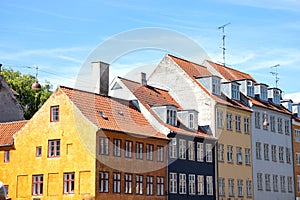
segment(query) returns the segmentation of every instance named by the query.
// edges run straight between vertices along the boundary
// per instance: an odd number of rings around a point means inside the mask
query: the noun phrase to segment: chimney
[[[92,62],[92,72],[93,84],[96,84],[94,92],[101,95],[108,96],[109,80],[109,64],[99,61],[97,62]]]
[[[294,115],[296,115],[296,117],[300,118],[300,103],[294,103],[292,106],[292,110]]]
[[[146,73],[142,72],[141,73],[141,83],[143,86],[147,86]]]

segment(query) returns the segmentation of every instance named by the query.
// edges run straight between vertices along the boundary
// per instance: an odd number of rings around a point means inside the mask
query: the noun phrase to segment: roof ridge
[[[150,85],[147,85],[145,86],[138,82],[131,80],[118,76],[118,78],[131,82],[139,85],[143,87],[144,87],[148,88],[149,87],[159,90],[167,92],[170,92],[166,89],[160,88]]]
[[[134,83],[141,84],[140,82],[134,81],[120,76],[117,76],[117,78],[129,81]]]
[[[196,65],[207,69],[207,67],[202,65],[189,60],[178,57],[170,54],[166,54],[169,56],[179,59],[183,61],[190,62],[188,63],[195,64]]]
[[[18,123],[22,123],[25,122],[23,123],[30,121],[28,120],[18,120],[16,121],[2,122],[0,122],[0,124],[9,124]]]
[[[213,61],[207,60],[205,61],[207,61],[220,66],[223,67],[228,68],[226,69],[234,70],[234,71],[249,75],[250,76],[253,78],[250,74],[240,71],[236,69],[221,65]]]

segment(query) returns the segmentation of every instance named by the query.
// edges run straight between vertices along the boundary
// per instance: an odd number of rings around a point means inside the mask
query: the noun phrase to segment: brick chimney
[[[96,84],[94,92],[101,95],[108,96],[109,80],[109,64],[99,61],[97,62],[92,62],[92,72],[93,84]]]

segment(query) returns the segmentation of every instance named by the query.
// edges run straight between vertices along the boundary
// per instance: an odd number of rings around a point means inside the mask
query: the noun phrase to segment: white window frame
[[[196,160],[195,159],[195,142],[193,141],[188,141],[188,159],[192,161]]]
[[[286,192],[285,183],[285,176],[281,175],[280,178],[280,180],[281,192],[284,193]]]
[[[218,182],[219,194],[220,196],[224,196],[225,194],[225,179],[223,178],[218,178]]]
[[[232,197],[233,196],[235,196],[234,191],[234,179],[229,178],[228,181],[228,195]]]
[[[246,180],[246,185],[247,197],[252,197],[252,181],[250,180]]]
[[[283,133],[282,124],[282,118],[277,117],[279,118],[277,118],[278,128],[278,133],[282,134]]]
[[[206,176],[206,181],[207,195],[213,195],[213,180],[212,176]]]
[[[269,160],[269,144],[265,143],[264,144],[264,160],[270,161]]]
[[[197,178],[197,183],[198,195],[204,195],[204,176],[202,175],[198,175]]]
[[[194,129],[195,128],[194,125],[194,113],[189,113],[189,127],[190,129]]]
[[[236,130],[237,132],[241,132],[241,116],[240,115],[236,115],[235,118],[235,122]]]
[[[186,174],[180,173],[179,174],[179,194],[186,194]]]
[[[238,197],[243,197],[244,196],[243,187],[243,180],[239,180],[241,179],[237,180],[238,192]]]
[[[279,152],[278,150],[279,154],[279,162],[283,163],[284,161],[284,147],[283,146],[279,146]]]
[[[251,161],[251,149],[247,148],[245,148],[245,163],[246,165],[250,165]]]
[[[274,192],[278,192],[278,175],[277,174],[273,174],[273,190]]]
[[[295,138],[296,142],[300,142],[300,130],[299,129],[295,129],[294,133],[295,131]]]
[[[189,174],[189,194],[191,195],[195,195],[196,191],[195,184],[196,180],[195,182],[195,174]]]
[[[248,117],[244,117],[244,132],[245,134],[249,134],[250,132],[249,128],[250,128],[249,124],[250,126],[250,118]]]
[[[187,149],[186,144],[186,140],[182,139],[179,139],[179,159],[186,159],[186,147]]]
[[[263,190],[262,176],[262,173],[257,173],[257,189],[259,190]]]
[[[254,116],[255,114],[255,128],[260,129],[261,120],[260,116],[260,112],[256,111],[255,110]]]
[[[226,113],[226,126],[227,130],[232,130],[232,114],[230,113]]]
[[[293,192],[293,180],[291,176],[289,176],[287,177],[288,185],[288,192],[291,193]]]
[[[256,159],[261,160],[261,142],[256,142]]]
[[[217,110],[217,127],[219,128],[223,128],[223,111],[219,110]]]
[[[229,145],[227,145],[227,162],[232,163],[233,163],[233,146]]]
[[[202,162],[204,161],[204,144],[201,142],[197,142],[197,161]]]
[[[242,148],[240,147],[236,147],[236,160],[237,164],[242,164],[243,163]]]
[[[276,132],[276,125],[275,120],[275,116],[271,115],[270,116],[270,128],[272,132]]]
[[[277,146],[275,145],[271,145],[272,155],[272,160],[273,162],[277,162],[277,152],[276,154],[277,150]]]
[[[206,144],[206,162],[207,162],[211,163],[212,161],[213,154],[212,153],[212,144]]]
[[[218,161],[219,161],[223,162],[224,160],[224,144],[218,144]]]
[[[172,172],[169,173],[170,177],[169,183],[170,187],[170,193],[175,194],[177,193],[177,174]]]
[[[172,158],[177,158],[177,139],[175,138],[170,138],[169,147],[169,157]]]
[[[270,175],[271,174],[265,174],[265,186],[266,190],[265,188],[266,191],[271,191]]]

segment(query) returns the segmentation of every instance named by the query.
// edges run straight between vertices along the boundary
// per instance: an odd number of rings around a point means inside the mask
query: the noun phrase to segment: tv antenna
[[[232,23],[228,23],[226,24],[225,24],[221,26],[218,27],[218,29],[222,29],[222,48],[221,46],[223,57],[223,66],[224,66],[226,65],[225,60],[225,50],[226,52],[225,43],[225,36],[226,38],[225,31],[225,27],[230,24]]]
[[[279,69],[277,68],[281,65],[279,64],[277,64],[273,66],[270,68],[275,68],[275,71],[269,73],[271,73],[274,77],[275,75],[275,85],[277,89],[278,87],[278,83],[279,79],[278,74],[279,74],[277,70]]]

